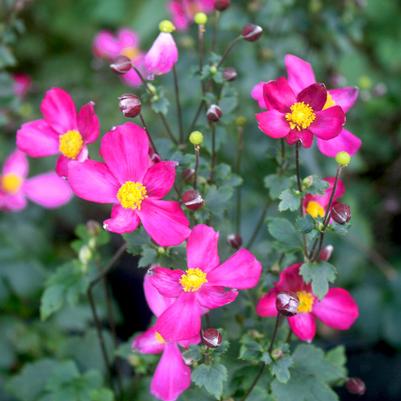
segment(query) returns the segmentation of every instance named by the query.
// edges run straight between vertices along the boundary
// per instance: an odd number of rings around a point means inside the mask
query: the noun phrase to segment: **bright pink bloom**
[[[96,36],[93,43],[93,51],[96,56],[111,61],[115,60],[118,56],[123,55],[127,57],[131,60],[133,65],[137,68],[145,75],[147,75],[144,66],[144,56],[139,47],[139,36],[133,31],[127,28],[122,28],[115,35],[108,31],[100,31]],[[141,85],[142,81],[133,68],[130,71],[122,76],[123,81],[128,85],[135,87]]]
[[[294,334],[301,340],[311,342],[315,336],[316,330],[315,317],[326,325],[334,329],[341,330],[348,330],[359,316],[359,310],[357,304],[348,291],[341,288],[331,288],[323,299],[319,300],[313,293],[309,284],[305,284],[299,273],[301,264],[295,264],[288,267],[281,272],[279,280],[270,291],[260,299],[256,309],[258,315],[264,317],[274,317],[278,314],[275,304],[277,294],[283,291],[297,294],[299,300],[298,313],[294,316],[288,318],[289,325]]]
[[[57,208],[69,202],[72,196],[72,192],[66,181],[57,176],[54,172],[44,173],[28,179],[29,164],[26,155],[19,150],[15,150],[5,161],[0,177],[0,210],[7,211],[18,211],[26,207],[27,199],[46,208]]]
[[[201,315],[208,310],[226,305],[234,301],[238,294],[238,290],[253,288],[258,283],[262,269],[260,262],[246,249],[241,249],[220,265],[218,253],[218,242],[219,234],[210,227],[205,225],[198,225],[193,228],[187,242],[187,270],[172,270],[157,266],[152,268],[150,281],[164,297],[171,298],[175,301],[161,314],[156,323],[156,329],[163,337],[172,341],[178,341],[192,338],[199,335],[201,324]]]
[[[59,175],[63,177],[67,176],[67,170],[68,163],[72,160],[76,160],[81,162],[87,159],[88,153],[87,144],[94,142],[98,137],[100,128],[98,119],[94,110],[94,103],[90,102],[84,105],[77,114],[75,105],[70,95],[62,89],[58,88],[53,88],[47,92],[41,104],[41,111],[44,119],[36,120],[23,124],[17,132],[17,145],[19,149],[32,157],[43,157],[60,154],[56,166],[56,170]]]
[[[25,97],[25,96],[31,87],[32,85],[32,80],[30,76],[26,74],[22,73],[15,73],[14,75],[13,73],[14,87],[14,92],[17,97],[21,98]]]
[[[150,75],[162,75],[166,74],[171,71],[171,70],[178,61],[178,50],[174,39],[172,34],[167,32],[160,32],[152,46],[147,53],[144,60],[146,69]]]
[[[170,0],[168,4],[168,8],[171,14],[174,25],[176,26],[178,30],[186,30],[193,21],[194,15],[199,12],[210,13],[214,10],[214,6],[215,0]]]
[[[340,133],[345,122],[345,116],[342,108],[338,106],[334,106],[327,109],[323,109],[327,98],[327,91],[323,85],[316,83],[309,86],[296,95],[285,78],[282,77],[274,81],[271,81],[263,86],[264,98],[268,111],[256,114],[256,117],[260,130],[272,138],[285,138],[288,144],[293,144],[300,141],[304,147],[308,148],[312,145],[314,136],[325,139],[335,138]]]
[[[149,143],[147,134],[143,128],[131,122],[127,122],[115,128],[104,135],[101,142],[100,153],[106,163],[86,159],[84,163],[70,162],[68,179],[73,190],[79,197],[97,203],[109,203],[114,204],[110,218],[104,222],[105,228],[110,231],[121,234],[131,232],[137,229],[140,223],[155,242],[162,246],[174,246],[179,244],[187,238],[190,232],[189,223],[178,202],[160,200],[168,194],[174,183],[176,162],[164,161],[151,165],[149,158]]]

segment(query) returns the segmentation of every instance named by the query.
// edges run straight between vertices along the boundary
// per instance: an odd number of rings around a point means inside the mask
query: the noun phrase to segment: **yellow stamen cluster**
[[[331,95],[327,92],[327,96],[325,105],[323,106],[323,110],[327,109],[336,105],[335,101],[334,100]]]
[[[136,210],[140,210],[142,202],[147,196],[147,191],[145,186],[139,182],[127,181],[120,188],[117,193],[117,198],[123,208]]]
[[[23,181],[21,177],[13,173],[8,173],[1,177],[0,178],[1,189],[5,192],[9,194],[14,194],[18,192],[22,185]]]
[[[295,102],[290,108],[291,112],[285,114],[285,117],[291,128],[293,130],[295,129],[299,131],[306,129],[315,121],[316,117],[315,113],[311,106],[303,102]]]
[[[321,217],[323,218],[325,214],[325,210],[324,209],[318,202],[314,201],[309,201],[306,208],[306,213],[313,217],[314,218]]]
[[[131,60],[135,59],[139,54],[139,50],[137,48],[133,47],[126,47],[121,51],[121,55],[122,55],[130,59]]]
[[[79,131],[75,130],[70,130],[63,134],[59,138],[59,151],[65,156],[71,159],[76,159],[82,149],[83,145],[83,139]]]
[[[190,268],[188,269],[187,269],[186,273],[182,275],[180,279],[180,283],[182,287],[185,292],[194,292],[200,289],[203,284],[207,283],[206,274],[205,272],[198,268]]]
[[[166,342],[162,335],[158,332],[156,330],[155,334],[155,338],[157,342],[161,344],[165,344]]]
[[[311,312],[313,307],[314,299],[313,295],[309,292],[305,291],[299,291],[296,293],[299,301],[299,304],[297,310],[298,313],[306,313]]]

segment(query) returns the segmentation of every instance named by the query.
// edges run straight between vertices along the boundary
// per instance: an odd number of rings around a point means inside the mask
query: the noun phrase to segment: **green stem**
[[[242,38],[242,37],[240,34],[239,36],[232,40],[227,47],[220,61],[217,65],[216,67],[218,68],[222,66],[227,57],[233,48]]]
[[[235,170],[236,174],[240,175],[241,171],[241,158],[243,151],[244,146],[243,145],[243,127],[238,127],[237,142],[237,152],[235,166]],[[241,220],[242,188],[238,187],[236,190],[236,233],[240,235],[241,227]]]
[[[201,146],[197,145],[194,148],[195,152],[195,156],[194,181],[193,186],[194,190],[198,190],[197,189],[198,173],[200,157],[200,147]]]
[[[265,369],[266,365],[267,364],[263,363],[260,366],[260,368],[250,387],[246,392],[245,394],[241,399],[241,401],[245,401],[251,393],[255,387],[262,375]]]
[[[212,140],[212,149],[211,162],[211,166],[210,181],[213,182],[214,180],[214,176],[216,163],[217,159],[216,148],[216,127],[214,123],[211,123],[210,126],[211,126]]]
[[[175,90],[176,106],[177,112],[177,116],[179,127],[179,133],[180,143],[183,144],[184,142],[184,137],[183,122],[181,105],[180,98],[179,83],[176,68],[174,65],[173,70],[174,86]]]
[[[250,249],[252,246],[263,224],[268,210],[269,204],[269,203],[270,202],[266,201],[265,205],[262,211],[261,215],[255,228],[251,236],[251,237],[246,246],[246,248]]]

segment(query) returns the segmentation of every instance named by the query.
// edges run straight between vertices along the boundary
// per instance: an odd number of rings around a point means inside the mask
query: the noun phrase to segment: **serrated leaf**
[[[291,377],[289,368],[293,365],[293,360],[291,356],[287,355],[286,355],[273,362],[271,366],[271,372],[276,378],[280,383],[287,383]]]
[[[312,231],[315,227],[315,222],[313,218],[308,214],[304,215],[306,216],[301,217],[299,216],[296,220],[295,226],[297,230],[301,232],[306,234]]]
[[[307,193],[315,195],[320,194],[324,194],[326,189],[329,187],[329,183],[325,180],[321,179],[319,176],[313,175],[312,178],[312,185],[307,189]]]
[[[239,354],[239,358],[243,360],[255,361],[260,360],[261,357],[263,353],[263,348],[261,344],[260,344],[254,339],[247,335],[244,335],[241,339],[241,345]]]
[[[279,199],[281,200],[278,207],[280,212],[288,210],[293,211],[295,211],[299,209],[300,205],[300,195],[298,195],[291,189],[286,189],[279,195]]]
[[[317,262],[313,263],[310,262],[302,264],[300,271],[301,275],[306,283],[311,283],[313,292],[320,300],[327,294],[329,287],[329,283],[334,283],[336,276],[336,268],[328,262],[322,261]]]
[[[139,259],[138,263],[138,267],[147,267],[152,264],[156,262],[157,258],[157,251],[153,248],[147,247],[143,249],[141,258]]]
[[[160,96],[155,99],[152,99],[151,104],[151,109],[157,113],[160,113],[164,115],[165,115],[168,113],[169,103],[168,99],[163,96]]]
[[[270,193],[270,197],[274,200],[279,198],[280,194],[285,190],[289,188],[291,183],[291,178],[285,176],[274,174],[270,175],[269,175],[264,178],[264,184],[267,189],[269,189]]]
[[[277,240],[282,243],[287,245],[291,249],[298,248],[300,245],[300,240],[296,231],[294,227],[290,221],[286,219],[282,218],[272,218],[268,224],[268,230],[271,235]]]
[[[225,366],[221,364],[215,364],[211,365],[201,364],[192,371],[192,381],[197,385],[204,388],[209,393],[218,399],[222,396],[224,383],[227,379],[227,370]]]

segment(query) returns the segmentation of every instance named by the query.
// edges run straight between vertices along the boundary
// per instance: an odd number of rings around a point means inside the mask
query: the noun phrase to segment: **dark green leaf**
[[[220,364],[215,364],[211,365],[201,364],[192,371],[192,379],[195,384],[206,389],[206,391],[212,395],[217,399],[219,399],[223,392],[223,387],[224,383],[227,379],[227,370],[225,366]]]
[[[299,209],[300,205],[300,195],[295,192],[294,190],[290,189],[286,189],[279,195],[279,199],[281,200],[278,207],[281,212],[286,210],[295,211]]]
[[[281,383],[287,383],[290,378],[290,372],[289,368],[293,365],[293,360],[291,356],[287,355],[285,355],[272,363],[271,368],[272,375],[276,377],[277,380]]]
[[[321,300],[327,293],[329,288],[329,283],[334,283],[336,276],[336,268],[328,262],[322,261],[314,263],[309,262],[305,263],[301,266],[300,272],[303,278],[306,283],[312,283],[312,289],[315,295]]]

